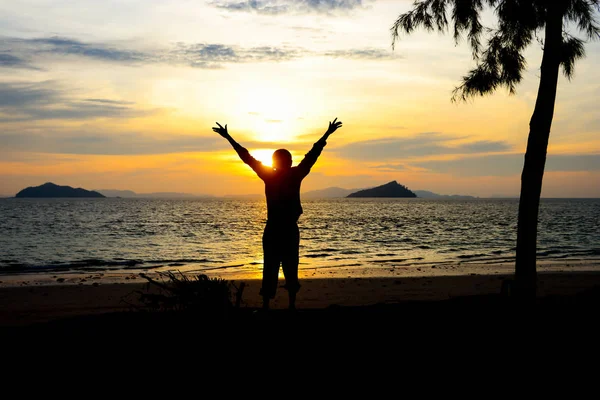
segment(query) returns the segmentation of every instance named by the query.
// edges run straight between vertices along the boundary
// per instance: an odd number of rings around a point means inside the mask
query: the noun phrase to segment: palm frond
[[[522,80],[522,74],[526,66],[526,61],[522,53],[544,27],[548,16],[548,7],[560,1],[559,5],[564,16],[565,24],[570,22],[587,35],[587,39],[600,38],[600,27],[597,20],[597,13],[600,9],[600,0],[421,0],[414,2],[411,10],[399,16],[391,28],[393,48],[401,33],[409,34],[420,27],[430,31],[437,31],[445,32],[451,25],[453,38],[457,44],[465,35],[471,49],[473,58],[477,63],[476,67],[468,72],[462,79],[462,83],[453,90],[452,101],[465,100],[472,96],[489,94],[501,87],[506,87],[510,94],[514,94],[518,83]],[[565,33],[561,51],[561,63],[565,75],[570,79],[573,75],[575,62],[584,56],[584,41]],[[497,29],[490,29],[483,26],[480,19],[485,6],[492,8],[497,18],[498,24]],[[481,45],[484,37],[488,38],[485,46]]]
[[[423,1],[414,1],[412,10],[400,15],[391,27],[392,39],[392,48],[394,48],[397,40],[399,40],[400,32],[410,34],[416,29],[422,26],[428,31],[432,31],[436,30],[444,32],[448,26],[448,20],[446,16],[446,8],[448,0],[425,0]]]
[[[568,3],[565,13],[565,18],[567,21],[575,23],[578,29],[586,35],[589,40],[600,39],[600,26],[596,20],[595,11],[600,12],[600,0],[570,0]]]
[[[581,58],[585,57],[584,41],[580,39],[573,36],[563,37],[563,42],[561,48],[561,58],[560,62],[563,68],[563,72],[566,77],[570,80],[573,76],[574,72],[574,66],[576,61]]]
[[[521,48],[513,43],[510,35],[506,35],[502,30],[496,30],[488,42],[487,48],[482,54],[481,59],[476,68],[470,71],[467,75],[462,78],[462,84],[455,88],[453,92],[452,101],[460,100],[464,101],[473,96],[480,95],[490,94],[496,90],[499,86],[504,86],[508,89],[510,94],[516,93],[516,85],[522,80],[522,72],[526,66],[526,61],[524,57],[521,53]]]
[[[460,41],[462,33],[466,32],[468,41],[472,51],[472,55],[475,60],[479,57],[480,47],[480,38],[484,27],[480,22],[479,15],[483,8],[483,3],[479,0],[454,0],[452,11],[452,19],[454,22],[453,36],[456,44]]]

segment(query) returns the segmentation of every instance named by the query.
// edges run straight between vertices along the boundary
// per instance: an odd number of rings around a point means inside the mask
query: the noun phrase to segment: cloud
[[[499,152],[504,151],[511,150],[511,146],[501,141],[497,141],[481,140],[460,145],[460,149],[465,153],[484,153]]]
[[[547,156],[546,171],[600,171],[600,154],[572,155],[557,155],[549,154]]]
[[[186,152],[200,152],[230,149],[229,144],[221,138],[212,136],[208,137],[183,135],[163,134],[159,138],[150,135],[134,132],[123,132],[117,133],[111,132],[82,130],[66,132],[62,130],[43,129],[45,131],[27,130],[18,130],[0,133],[0,140],[3,145],[3,151],[50,153],[90,155],[125,155],[162,154]]]
[[[58,90],[50,88],[49,82],[33,83],[20,83],[0,82],[0,110],[7,108],[17,108],[33,106],[41,106],[53,103],[60,94]]]
[[[265,62],[271,61],[274,62],[287,61],[300,57],[300,49],[281,48],[265,46],[248,48],[234,47],[221,44],[205,44],[201,43],[193,44],[178,43],[175,50],[170,52],[172,58],[166,57],[161,58],[169,63],[177,63],[186,64],[193,67],[210,69],[221,68],[223,64],[232,63]]]
[[[0,53],[0,67],[17,68],[33,69],[37,69],[21,58],[15,56],[11,54],[5,53]]]
[[[240,0],[227,1],[219,0],[208,3],[215,7],[232,12],[251,12],[266,15],[297,14],[325,14],[329,15],[340,14],[345,14],[350,11],[365,8],[363,0],[255,0],[239,1]]]
[[[7,149],[0,149],[0,162],[18,162],[38,166],[52,166],[57,164],[57,162],[63,163],[72,162],[78,162],[83,160],[77,156],[53,155],[46,153],[41,157],[40,153],[15,151],[9,148]],[[1,134],[0,138],[2,138]]]
[[[131,106],[135,103],[109,99],[86,99],[80,100],[69,96],[56,82],[46,81],[44,82],[0,82],[0,122],[17,122],[37,120],[62,119],[118,118],[128,118],[146,115],[156,112],[155,110],[140,110]]]
[[[67,55],[76,55],[100,60],[124,62],[141,62],[148,61],[149,56],[143,52],[127,50],[119,50],[103,44],[91,44],[72,39],[59,37],[51,37],[49,38],[20,39],[20,41],[33,46],[37,52]]]
[[[512,147],[504,141],[478,141],[467,143],[452,144],[458,140],[465,139],[465,136],[456,136],[433,132],[424,132],[411,137],[403,137],[385,138],[351,143],[345,146],[339,147],[335,150],[341,157],[358,160],[369,161],[395,160],[423,156],[454,154],[468,154],[484,152],[501,152],[510,150]]]
[[[190,152],[202,152],[225,151],[235,155],[229,143],[218,135],[202,136],[175,134],[167,132],[150,134],[134,131],[112,131],[83,127],[72,128],[65,126],[40,128],[33,124],[26,127],[0,130],[0,161],[4,158],[3,154],[42,153],[90,155],[123,155],[166,154]],[[255,149],[269,148],[274,149],[280,148],[283,144],[276,142],[263,142],[250,140],[241,142],[251,153]],[[312,144],[306,143],[286,143],[286,148],[299,154],[304,154],[310,150]]]
[[[373,166],[372,168],[380,170],[385,172],[406,171],[408,168],[403,164],[385,164],[381,165]]]
[[[44,65],[53,57],[76,57],[101,61],[126,64],[157,62],[159,55],[135,50],[125,49],[121,49],[116,46],[105,43],[87,43],[74,39],[55,36],[54,37],[36,38],[26,38],[0,37],[0,52],[9,53],[12,58],[7,58],[8,62],[16,63],[11,67],[25,67],[38,69],[33,65],[43,63]],[[14,58],[22,61],[18,63]],[[29,59],[29,63],[24,62]]]
[[[324,55],[327,56],[337,58],[355,59],[366,60],[386,60],[402,58],[398,54],[394,54],[391,50],[387,50],[374,48],[366,48],[364,49],[359,49],[337,50],[325,52]]]
[[[464,158],[453,160],[437,160],[415,163],[415,166],[434,172],[441,173],[447,173],[464,176],[511,176],[521,174],[523,166],[524,154],[498,154]],[[568,154],[548,154],[546,164],[545,171],[549,172],[600,171],[600,154],[586,154],[582,155]]]
[[[72,57],[131,66],[153,64],[164,64],[205,69],[219,69],[228,64],[243,63],[282,62],[309,56],[319,56],[350,59],[387,60],[398,58],[389,50],[372,48],[335,50],[320,52],[314,52],[298,47],[257,46],[248,48],[215,43],[175,43],[165,48],[159,48],[140,50],[124,49],[108,43],[86,43],[75,39],[58,37],[28,39],[14,38],[0,38],[0,66],[11,68],[35,68],[32,63],[46,65],[57,57]]]
[[[104,104],[128,105],[136,104],[134,102],[126,101],[115,100],[105,99],[98,99],[92,98],[90,99],[84,99],[84,101],[88,102]]]
[[[246,48],[210,43],[176,43],[167,48],[146,50],[121,49],[106,43],[87,43],[74,39],[59,37],[26,39],[14,38],[4,38],[0,40],[0,51],[14,51],[18,55],[4,54],[4,58],[0,58],[0,65],[12,67],[20,67],[24,65],[23,57],[32,58],[39,62],[44,61],[44,57],[53,56],[75,56],[80,58],[128,65],[151,64],[161,63],[175,65],[185,65],[197,68],[213,69],[222,68],[225,63],[239,63],[272,61],[276,62],[289,60],[299,57],[303,49],[265,46]]]
[[[182,43],[178,43],[176,49],[170,53],[175,57],[175,59],[196,68],[205,68],[207,69],[220,68],[222,63],[231,63],[240,62],[240,57],[232,47],[227,46],[220,44],[194,44],[190,45]]]
[[[218,8],[228,10],[226,11],[256,12],[260,14],[275,15],[289,12],[290,8],[291,8],[289,4],[278,4],[272,1],[257,1],[252,0],[248,1],[233,2],[223,1],[215,1],[210,4]]]

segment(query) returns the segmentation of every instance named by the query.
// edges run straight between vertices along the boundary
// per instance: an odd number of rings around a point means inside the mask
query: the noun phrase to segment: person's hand
[[[224,138],[228,139],[230,136],[228,133],[227,128],[227,124],[225,124],[225,127],[221,126],[217,121],[216,124],[218,125],[218,129],[217,127],[212,127],[213,131],[217,133]]]
[[[336,118],[332,121],[334,122],[329,122],[329,126],[326,132],[327,135],[329,135],[336,131],[338,128],[342,127],[342,123],[341,121],[337,121],[337,118]]]

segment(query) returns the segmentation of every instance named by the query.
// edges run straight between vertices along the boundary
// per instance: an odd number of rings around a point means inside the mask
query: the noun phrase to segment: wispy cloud
[[[35,124],[30,124],[22,127],[14,128],[7,127],[0,130],[0,160],[5,159],[5,154],[12,152],[17,153],[41,153],[95,155],[121,155],[166,154],[192,152],[232,151],[229,143],[216,134],[207,136],[175,134],[170,132],[156,133],[149,133],[134,131],[116,131],[109,129],[91,128],[91,124],[73,127],[59,125],[39,127]],[[255,149],[269,148],[273,149],[280,148],[282,144],[275,142],[264,142],[248,140],[241,143],[251,152]],[[304,154],[310,149],[311,143],[287,143],[285,147],[292,151]]]
[[[297,14],[323,14],[334,15],[345,14],[353,10],[364,8],[364,1],[360,0],[253,0],[241,1],[237,0],[229,1],[218,0],[208,3],[217,8],[233,12],[249,12],[266,15]]]
[[[456,141],[466,139],[466,136],[449,135],[436,132],[426,132],[409,137],[402,137],[386,138],[356,142],[336,149],[339,155],[345,158],[367,161],[396,160],[417,157],[436,155],[484,153],[509,151],[512,147],[505,141],[491,141],[485,140],[466,143],[455,143]]]
[[[16,68],[35,69],[39,69],[32,66],[26,61],[23,59],[8,53],[0,53],[0,67]]]
[[[35,64],[46,64],[57,57],[76,57],[84,59],[127,65],[164,64],[205,69],[219,69],[228,64],[245,63],[276,62],[288,61],[309,56],[319,56],[352,59],[387,60],[398,58],[389,50],[372,48],[335,50],[320,52],[313,52],[300,47],[280,46],[267,46],[245,47],[214,43],[175,43],[165,48],[138,50],[121,48],[115,44],[105,43],[88,43],[70,38],[56,37],[27,39],[15,38],[0,38],[0,66],[15,68],[35,68]]]
[[[7,82],[0,82],[0,110],[7,108],[25,108],[31,106],[43,106],[55,102],[57,97],[61,95],[60,91],[52,87],[50,82],[31,83]]]
[[[219,68],[228,63],[278,62],[287,61],[309,56],[321,56],[337,58],[354,59],[387,60],[401,58],[389,50],[373,48],[336,50],[331,51],[317,52],[310,51],[303,48],[266,46],[246,48],[219,44],[193,44],[177,43],[176,48],[164,56],[157,58],[156,62],[165,62],[173,64],[186,64],[194,67],[205,68]]]
[[[128,65],[160,63],[210,69],[221,68],[223,64],[232,63],[275,61],[285,61],[298,57],[303,49],[265,46],[246,48],[210,43],[176,43],[167,48],[159,48],[148,50],[141,50],[125,49],[109,43],[88,43],[70,38],[58,37],[26,39],[14,38],[1,38],[0,43],[0,51],[10,51],[12,54],[4,53],[4,58],[0,58],[0,62],[7,66],[24,66],[23,57],[44,61],[44,57],[52,56],[57,57],[73,56],[81,58]]]
[[[292,30],[294,30],[300,32],[320,33],[324,32],[326,30],[323,28],[319,28],[303,26],[292,26],[288,28]]]
[[[228,149],[230,145],[217,136],[197,136],[170,134],[163,134],[158,137],[138,132],[120,132],[92,131],[84,129],[73,131],[46,129],[42,132],[34,129],[21,129],[17,131],[7,131],[0,133],[0,138],[4,151],[70,154],[91,155],[129,155],[152,154],[163,154],[187,152],[201,152]]]
[[[103,99],[91,98],[89,99],[84,99],[84,101],[94,103],[108,104],[117,105],[132,105],[136,103],[134,102],[117,100]]]
[[[482,156],[468,157],[452,160],[434,160],[415,163],[415,166],[434,172],[465,176],[511,176],[520,174],[523,168],[524,154],[499,154]],[[584,171],[600,171],[600,154],[548,154],[545,169],[545,171],[550,172],[559,171],[563,172]]]
[[[106,99],[77,99],[67,94],[56,82],[50,81],[43,82],[0,82],[0,122],[17,122],[38,120],[59,119],[122,118],[128,118],[146,115],[155,112],[151,110],[140,110],[131,106],[135,103],[118,100]]]
[[[149,56],[143,52],[128,50],[123,50],[102,44],[91,44],[72,39],[59,37],[52,37],[48,38],[21,39],[20,42],[33,46],[37,52],[68,55],[76,55],[95,59],[112,61],[127,62],[141,62],[148,61]]]
[[[291,60],[300,57],[301,49],[271,47],[267,46],[247,48],[235,47],[219,44],[202,44],[204,43],[192,44],[178,43],[175,49],[169,53],[171,57],[163,57],[162,59],[169,63],[177,63],[186,64],[198,68],[221,68],[223,64],[232,63],[263,62],[273,61],[275,62]]]
[[[130,65],[160,63],[210,69],[219,68],[228,63],[262,62],[267,61],[285,61],[299,57],[303,49],[265,46],[246,48],[222,44],[200,43],[176,43],[167,49],[140,50],[122,49],[108,43],[88,43],[68,38],[56,37],[31,39],[3,38],[0,42],[0,50],[9,51],[15,54],[0,53],[3,57],[0,61],[4,66],[20,67],[27,64],[22,60],[24,56],[42,61],[46,56],[74,56],[86,59]]]
[[[379,60],[392,59],[403,58],[389,49],[366,48],[364,49],[359,49],[337,50],[325,52],[324,55],[330,57],[339,58],[369,60]]]
[[[405,164],[385,164],[381,165],[373,166],[372,168],[386,172],[404,171],[408,169]]]

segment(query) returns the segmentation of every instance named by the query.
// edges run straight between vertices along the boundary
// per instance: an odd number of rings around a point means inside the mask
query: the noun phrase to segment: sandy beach
[[[23,281],[23,276],[3,277],[0,286],[0,327],[28,326],[77,317],[124,312],[132,312],[139,303],[140,292],[148,293],[149,287],[143,278],[133,275],[117,279],[109,274],[97,273],[75,278],[71,275],[29,277]],[[378,277],[362,276],[302,278],[302,288],[298,296],[298,308],[305,311],[341,308],[349,310],[374,306],[423,303],[438,304],[454,300],[490,296],[499,297],[503,280],[512,278],[508,270],[488,267],[476,273],[453,274],[437,272],[424,276],[403,275]],[[584,264],[579,264],[574,268],[571,264],[541,268],[538,281],[538,299],[559,298],[568,299],[600,288],[600,272],[586,269]],[[230,279],[237,287],[242,281],[246,284],[240,308],[251,310],[259,307],[261,299],[259,295],[260,279]],[[271,306],[276,310],[286,309],[287,305],[287,292],[280,287]],[[598,296],[585,301],[598,302]]]

